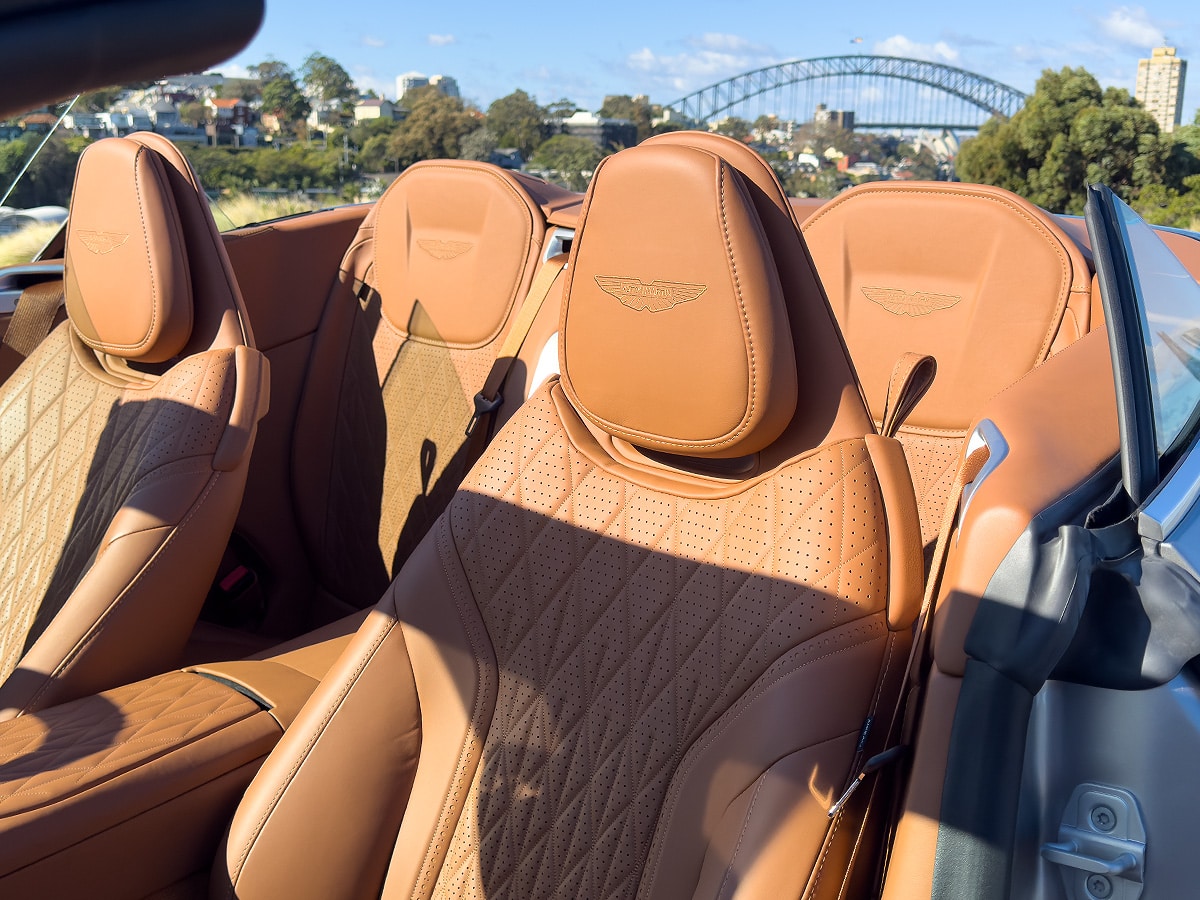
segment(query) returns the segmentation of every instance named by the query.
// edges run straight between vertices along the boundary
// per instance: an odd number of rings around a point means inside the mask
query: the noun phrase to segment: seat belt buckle
[[[899,744],[871,757],[866,761],[857,777],[850,784],[841,796],[829,809],[827,815],[831,820],[839,814],[867,776],[897,761],[903,756],[907,749],[906,745]]]
[[[494,412],[498,409],[503,402],[502,394],[497,393],[495,398],[490,400],[485,397],[481,391],[473,397],[475,410],[466,428],[465,435],[470,437],[481,418]]]

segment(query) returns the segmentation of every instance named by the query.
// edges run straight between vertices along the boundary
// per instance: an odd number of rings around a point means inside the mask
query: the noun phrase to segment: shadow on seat
[[[0,720],[164,671],[175,664],[206,594],[238,509],[257,422],[267,408],[266,364],[254,349],[220,240],[194,175],[176,147],[154,134],[96,142],[81,156],[68,229],[64,279],[68,320],[52,332],[0,389],[0,672]]]

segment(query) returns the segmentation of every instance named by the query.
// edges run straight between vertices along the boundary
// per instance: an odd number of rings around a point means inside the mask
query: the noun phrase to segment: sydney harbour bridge
[[[855,129],[927,129],[976,130],[993,115],[1009,117],[1023,106],[1025,95],[1013,87],[962,69],[928,61],[887,56],[845,55],[787,62],[748,72],[706,87],[666,105],[695,122],[714,122],[732,115],[752,121],[762,115],[777,115],[781,120],[811,121],[819,103],[829,110],[853,112]]]

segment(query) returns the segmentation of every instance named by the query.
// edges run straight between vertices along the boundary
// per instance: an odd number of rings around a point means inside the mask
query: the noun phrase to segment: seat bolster
[[[345,898],[378,895],[415,772],[421,740],[420,710],[403,631],[392,614],[374,611],[308,702],[249,787],[215,863],[211,896],[248,899],[277,897]]]
[[[817,859],[828,822],[826,812],[848,781],[863,720],[871,714],[877,679],[890,639],[882,614],[845,624],[787,652],[691,746],[676,771],[662,809],[639,895],[665,898],[719,897],[729,881],[744,886],[749,877],[757,887],[746,896],[800,896]],[[793,714],[803,704],[804,716]]]
[[[231,530],[247,472],[244,465],[230,473],[216,473],[205,461],[187,461],[172,467],[170,480],[158,483],[156,494],[173,507],[190,495],[196,499],[179,510],[178,522],[149,524],[156,516],[129,506],[120,511],[112,524],[122,533],[112,537],[59,611],[22,658],[19,667],[0,687],[0,719],[45,708],[104,689],[112,684],[125,684],[171,668],[179,657],[204,597],[202,592],[180,593],[179,584],[208,583],[224,549],[222,537]],[[195,605],[185,610],[181,602],[189,600]]]
[[[147,896],[208,864],[230,811],[257,765],[281,735],[279,724],[253,701],[225,685],[196,675],[174,672],[0,724],[0,897]]]

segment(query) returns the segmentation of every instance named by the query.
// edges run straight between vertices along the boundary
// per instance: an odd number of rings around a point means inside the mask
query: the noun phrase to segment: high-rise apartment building
[[[460,98],[460,92],[456,79],[450,76],[440,74],[432,76],[429,80],[430,85],[436,87],[439,92],[445,96],[455,98]]]
[[[430,85],[430,80],[428,77],[416,72],[410,72],[397,77],[396,82],[397,99],[402,99],[409,91]]]
[[[1153,49],[1150,59],[1139,60],[1135,94],[1136,98],[1155,119],[1163,132],[1171,132],[1181,121],[1186,68],[1186,61],[1177,57],[1175,47],[1159,47]]]
[[[450,76],[440,74],[429,77],[417,72],[410,72],[397,77],[396,84],[397,98],[402,99],[409,91],[428,86],[436,88],[442,95],[455,98],[460,98],[460,92],[456,79]]]

